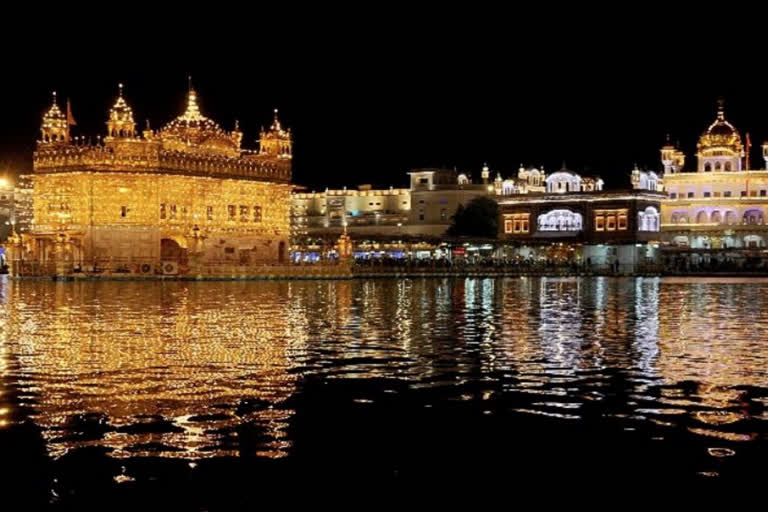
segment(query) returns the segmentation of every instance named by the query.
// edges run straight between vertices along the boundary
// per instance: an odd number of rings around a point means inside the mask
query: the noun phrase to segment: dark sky
[[[763,167],[759,146],[768,136],[768,89],[763,78],[765,45],[758,39],[705,37],[695,19],[685,18],[693,30],[683,31],[676,20],[662,22],[658,14],[606,13],[616,18],[585,24],[563,15],[553,20],[541,13],[530,19],[492,13],[438,20],[426,13],[414,19],[376,12],[359,14],[358,21],[318,19],[317,24],[299,26],[285,19],[244,23],[233,27],[211,19],[211,29],[189,31],[184,21],[162,27],[134,24],[127,39],[113,39],[58,20],[51,26],[68,28],[66,43],[51,50],[21,43],[6,33],[0,104],[0,172],[29,171],[41,115],[50,103],[50,92],[55,89],[61,99],[71,98],[78,134],[104,134],[106,115],[121,81],[141,128],[148,117],[156,129],[180,113],[184,106],[188,74],[192,74],[202,111],[229,130],[238,118],[245,134],[244,145],[254,147],[259,127],[270,122],[272,108],[279,107],[284,124],[292,128],[295,142],[294,182],[316,189],[368,183],[380,186],[405,186],[410,167],[449,166],[478,173],[484,161],[506,176],[514,173],[521,162],[554,171],[565,160],[569,168],[589,174],[600,174],[612,186],[626,186],[633,163],[658,169],[658,151],[667,132],[682,143],[691,163],[697,137],[715,117],[716,98],[725,97],[726,115],[742,132],[751,131],[753,166]]]

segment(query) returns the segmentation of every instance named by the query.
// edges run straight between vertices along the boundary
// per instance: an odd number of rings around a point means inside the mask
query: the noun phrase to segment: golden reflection
[[[51,454],[58,455],[76,446],[97,445],[111,448],[115,457],[152,454],[191,458],[242,453],[237,429],[254,427],[259,433],[253,453],[274,458],[290,453],[292,442],[287,430],[294,413],[288,400],[301,388],[300,376],[315,374],[328,378],[379,378],[408,380],[414,388],[461,384],[471,379],[505,376],[504,389],[541,395],[517,409],[574,419],[606,398],[608,391],[622,395],[629,410],[605,410],[607,415],[674,425],[684,415],[690,432],[730,440],[749,440],[755,436],[734,426],[757,411],[750,388],[768,388],[768,355],[762,334],[768,326],[767,284],[709,283],[669,283],[659,279],[513,279],[431,279],[340,281],[182,282],[98,282],[0,281],[0,426],[17,421],[22,410],[41,426]],[[457,388],[456,398],[490,398],[497,390],[476,393]],[[374,398],[360,396],[360,404]]]

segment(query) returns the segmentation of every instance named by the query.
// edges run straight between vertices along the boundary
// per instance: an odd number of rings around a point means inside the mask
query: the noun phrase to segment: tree
[[[456,237],[496,238],[498,227],[498,204],[492,198],[481,196],[473,199],[465,206],[460,204],[452,218],[452,224],[448,230],[448,235]]]

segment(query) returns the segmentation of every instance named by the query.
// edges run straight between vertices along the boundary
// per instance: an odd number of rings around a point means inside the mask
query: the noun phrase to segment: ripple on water
[[[247,453],[262,457],[288,457],[308,434],[297,426],[317,406],[299,397],[327,385],[347,398],[323,414],[370,414],[428,410],[454,419],[477,416],[494,423],[522,417],[544,417],[569,426],[580,420],[600,426],[616,423],[620,431],[666,443],[682,437],[695,444],[702,438],[753,444],[766,437],[768,393],[768,282],[637,279],[453,279],[271,282],[0,282],[0,428],[32,419],[41,429],[50,454],[57,456],[82,447],[100,447],[115,457],[156,456],[194,459]],[[716,459],[733,455],[733,449],[716,447],[707,452]],[[702,475],[719,475],[724,469],[697,468]],[[120,473],[115,482],[130,482],[131,476]]]

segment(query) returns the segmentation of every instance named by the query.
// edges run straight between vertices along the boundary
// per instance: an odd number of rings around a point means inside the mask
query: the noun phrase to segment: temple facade
[[[749,249],[765,248],[768,237],[768,227],[765,222],[768,211],[768,169],[750,169],[749,152],[749,136],[745,144],[740,133],[727,119],[721,102],[715,120],[700,137],[697,146],[695,171],[684,171],[685,156],[677,147],[668,143],[661,150],[665,186],[668,196],[662,203],[662,229],[665,238],[673,250],[688,251],[692,250]],[[768,164],[768,144],[763,144],[763,155]]]
[[[134,274],[144,276],[187,276],[258,275],[264,267],[286,261],[290,231],[292,139],[290,131],[283,129],[276,112],[270,129],[261,131],[258,150],[241,149],[243,135],[235,121],[233,131],[226,131],[200,111],[195,90],[189,90],[186,111],[157,131],[148,127],[139,135],[131,108],[124,97],[121,84],[117,100],[108,113],[106,136],[91,144],[70,135],[70,113],[64,114],[55,101],[42,119],[41,138],[34,153],[33,226],[26,231],[14,234],[9,241],[11,273],[18,275]]]
[[[602,189],[603,181],[599,177],[587,178],[569,170],[563,169],[546,177],[546,192],[510,194],[498,199],[500,213],[499,238],[507,243],[507,257],[520,260],[544,260],[561,263],[568,262],[584,266],[589,269],[612,268],[616,271],[634,271],[647,265],[655,265],[659,263],[660,221],[660,204],[664,197],[660,180],[654,174],[634,169],[632,173],[632,189],[608,191]]]

